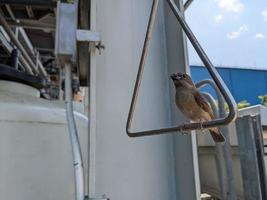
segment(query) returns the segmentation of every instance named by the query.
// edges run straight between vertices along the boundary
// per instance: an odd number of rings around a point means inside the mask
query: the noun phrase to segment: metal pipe
[[[27,72],[32,75],[34,74],[31,67],[30,67],[28,63],[24,58],[25,57],[21,56],[20,55],[19,60],[23,66],[26,72]]]
[[[211,94],[205,92],[201,92],[201,94],[209,103],[215,117],[216,118],[220,117],[219,116],[219,112],[218,109],[216,105],[215,99],[213,98]]]
[[[78,200],[84,200],[85,195],[84,192],[85,187],[84,186],[84,174],[82,157],[81,148],[79,141],[76,124],[75,121],[73,111],[73,104],[72,100],[73,96],[72,91],[72,68],[70,63],[66,63],[65,66],[65,96],[66,112],[68,127],[70,140],[71,144],[73,161],[75,180],[75,199]]]
[[[188,9],[188,8],[191,4],[193,1],[194,0],[187,0],[184,5],[184,11]]]
[[[198,88],[199,88],[203,87],[207,85],[209,85],[215,90],[216,94],[216,95],[218,99],[219,110],[224,109],[224,99],[219,90],[217,86],[213,80],[209,79],[206,79],[202,80],[194,85]],[[218,116],[219,118],[219,115]]]
[[[40,72],[42,76],[48,78],[47,75],[48,75],[43,65],[39,59],[37,61],[37,65]]]
[[[11,53],[11,66],[16,69],[18,69],[18,64],[19,54],[18,50],[14,48]]]
[[[23,5],[30,5],[43,6],[52,7],[56,7],[56,4],[57,0],[1,0],[0,4],[6,4]]]
[[[0,16],[0,22],[2,26],[9,36],[11,40],[16,46],[20,51],[22,55],[30,66],[33,72],[38,74],[39,73],[37,69],[36,69],[34,64],[32,60],[22,45],[16,37],[14,33],[12,31],[5,19],[1,14]]]
[[[216,143],[215,150],[216,155],[215,158],[217,173],[217,177],[219,181],[220,191],[220,198],[223,199],[227,199],[227,194],[223,178],[225,175],[224,165],[223,148],[221,144]],[[211,107],[215,118],[218,118],[219,116],[219,111],[215,100],[210,93],[202,92],[202,96],[208,101]]]
[[[16,28],[16,39],[18,39],[18,33],[19,31],[21,35],[29,49],[31,54],[34,55],[35,53],[33,47],[29,38],[23,28],[19,27],[21,28]],[[37,67],[35,67],[40,73],[43,77],[47,77],[47,75],[46,71],[43,66],[38,57],[37,60]],[[9,5],[6,5],[8,11],[10,16],[11,16],[12,19],[16,21],[16,19],[14,13],[13,14],[12,10]]]
[[[220,129],[226,139],[226,141],[223,147],[223,154],[225,162],[226,171],[227,185],[227,191],[229,192],[224,191],[223,194],[225,196],[222,196],[224,200],[227,196],[227,199],[231,200],[235,200],[237,196],[235,189],[235,182],[233,170],[232,152],[231,147],[229,133],[229,129],[226,127],[221,127]],[[206,86],[204,85],[209,85],[213,87],[216,93],[218,99],[219,113],[219,117],[224,117],[226,116],[226,112],[224,107],[225,103],[225,101],[218,88],[214,82],[210,79],[206,79],[196,83],[196,87],[200,88]]]
[[[194,35],[185,21],[181,13],[174,2],[170,0],[167,0],[171,8],[182,28],[191,42],[196,51],[208,70],[225,99],[229,106],[229,113],[227,117],[214,120],[202,123],[195,123],[185,124],[174,127],[134,132],[131,131],[132,120],[140,87],[142,77],[144,69],[145,61],[147,55],[148,47],[150,43],[153,28],[157,11],[158,4],[158,0],[153,0],[153,2],[149,20],[145,39],[137,76],[131,103],[126,125],[126,132],[129,137],[137,137],[153,135],[161,134],[165,134],[176,131],[182,132],[180,131],[194,130],[202,128],[209,128],[221,126],[226,125],[233,121],[236,118],[237,108],[236,104],[231,94],[221,78],[215,68],[212,64],[202,48]]]
[[[18,19],[18,21],[13,21],[9,19],[7,19],[7,21],[10,27],[20,27],[26,29],[41,30],[49,32],[53,31],[52,32],[56,29],[54,25],[37,21],[31,20],[22,19]]]

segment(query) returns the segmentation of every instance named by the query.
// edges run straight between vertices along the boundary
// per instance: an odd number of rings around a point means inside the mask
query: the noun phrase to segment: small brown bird
[[[214,116],[212,110],[209,105],[201,95],[198,90],[195,86],[191,79],[189,75],[181,73],[177,73],[177,74],[170,75],[172,79],[176,89],[176,94],[175,98],[177,106],[186,117],[195,122],[205,122],[214,119]],[[224,142],[225,140],[224,136],[220,133],[219,129],[215,127],[216,128],[210,128],[209,131],[213,139],[216,143],[220,142]]]

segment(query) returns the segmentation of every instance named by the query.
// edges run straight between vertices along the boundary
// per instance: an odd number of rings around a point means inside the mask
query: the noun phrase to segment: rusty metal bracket
[[[134,132],[131,131],[132,121],[137,99],[139,92],[142,77],[144,69],[145,62],[147,55],[148,49],[151,39],[153,28],[155,21],[159,0],[153,0],[152,7],[150,15],[143,48],[140,62],[136,80],[132,98],[127,120],[126,129],[127,135],[130,137],[138,137],[171,133],[169,132],[181,131],[185,131],[194,130],[202,128],[208,128],[226,125],[233,121],[236,117],[237,111],[237,106],[231,94],[222,79],[213,65],[204,51],[185,20],[182,13],[177,6],[173,0],[166,0],[179,23],[185,33],[207,69],[223,97],[224,97],[229,107],[229,113],[225,118],[221,118],[213,120],[208,122],[200,123],[196,123],[184,124],[174,127]]]

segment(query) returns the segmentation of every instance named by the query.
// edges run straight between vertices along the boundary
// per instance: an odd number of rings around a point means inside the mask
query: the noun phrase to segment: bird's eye
[[[184,78],[186,78],[186,75],[184,74],[181,76]]]

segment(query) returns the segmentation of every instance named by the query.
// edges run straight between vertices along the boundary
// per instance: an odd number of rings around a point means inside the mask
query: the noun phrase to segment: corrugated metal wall
[[[230,68],[216,67],[219,73],[231,92],[237,102],[244,100],[246,100],[253,105],[261,103],[257,96],[267,94],[267,70],[242,69],[238,68]],[[209,74],[205,68],[201,66],[191,66],[191,72],[194,82],[197,82],[205,78],[210,78]],[[214,92],[211,87],[206,87],[204,90],[213,94]]]

